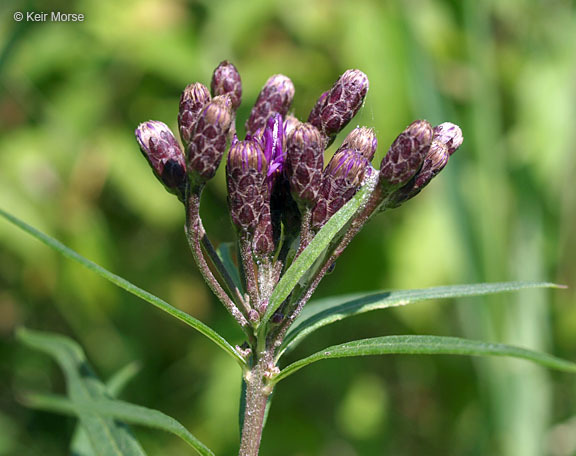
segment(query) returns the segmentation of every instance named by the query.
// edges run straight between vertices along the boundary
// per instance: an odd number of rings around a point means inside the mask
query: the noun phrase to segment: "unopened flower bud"
[[[433,131],[431,126],[426,120],[417,120],[411,124],[395,139],[388,152],[381,162],[380,176],[380,180],[383,185],[387,187],[397,187],[405,184],[417,173],[421,166],[428,151],[432,139]]]
[[[452,123],[446,122],[433,128],[433,138],[421,168],[409,184],[399,189],[394,195],[391,206],[397,206],[417,195],[446,165],[450,157],[463,142],[463,136],[460,128]]]
[[[286,115],[294,97],[294,86],[291,80],[284,75],[278,74],[270,77],[262,89],[246,123],[246,133],[253,136],[258,129],[265,128],[267,120],[275,114]]]
[[[201,182],[211,179],[215,174],[226,148],[227,135],[232,121],[231,102],[227,96],[222,97],[217,96],[203,109],[198,118],[194,132],[187,150],[188,170],[192,177]]]
[[[301,124],[301,123],[295,116],[288,114],[290,115],[285,116],[284,121],[284,127],[285,139],[287,139],[292,133],[297,126]]]
[[[185,146],[189,143],[194,130],[195,125],[199,115],[202,110],[211,99],[210,94],[206,86],[200,83],[195,83],[187,86],[184,90],[181,96],[178,117],[178,121],[180,136]]]
[[[373,129],[365,127],[357,127],[348,134],[339,149],[354,149],[361,153],[368,161],[371,161],[375,154],[377,147],[377,139]]]
[[[156,176],[169,192],[176,194],[180,200],[184,199],[187,178],[186,173],[185,158],[181,148],[168,126],[161,122],[157,121],[149,121],[140,124],[136,130],[135,134],[141,150]]]
[[[322,96],[312,111],[309,117],[309,121],[328,137],[332,137],[342,130],[356,114],[362,105],[368,89],[369,84],[367,76],[359,70],[347,70],[338,80],[334,85],[324,100]]]
[[[343,206],[351,199],[358,190],[364,179],[366,172],[370,169],[370,165],[367,159],[360,153],[352,149],[345,149],[337,152],[332,158],[323,174],[322,187],[316,206],[314,208],[312,216],[312,224],[315,229],[319,229]]]
[[[309,123],[302,123],[296,127],[290,136],[287,141],[286,174],[289,180],[291,192],[296,201],[307,206],[313,206],[317,199],[322,183],[323,161],[324,139],[318,129]]]
[[[237,109],[241,103],[242,91],[242,86],[240,74],[234,65],[227,61],[222,61],[214,71],[211,83],[212,96],[219,96],[228,95],[231,101],[233,110]]]
[[[435,127],[434,128],[434,138],[433,140],[444,144],[447,146],[449,155],[451,155],[462,145],[463,141],[463,137],[461,129],[456,125],[449,122],[445,122]]]
[[[321,113],[327,101],[330,91],[329,90],[322,93],[315,104],[310,113],[308,118],[308,122],[315,126],[320,130],[322,125],[321,117]]]
[[[228,200],[232,221],[239,230],[253,232],[263,212],[268,193],[268,187],[266,181],[268,163],[259,142],[252,140],[236,142],[230,149],[226,168],[228,192]]]

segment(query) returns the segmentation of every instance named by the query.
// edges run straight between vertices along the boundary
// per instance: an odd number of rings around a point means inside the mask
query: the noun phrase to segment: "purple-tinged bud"
[[[256,256],[261,258],[265,256],[269,256],[273,254],[275,250],[275,245],[274,241],[273,228],[269,201],[265,201],[253,236],[252,245],[253,252]]]
[[[233,110],[237,109],[241,103],[242,91],[242,86],[240,74],[234,65],[227,61],[222,61],[215,70],[212,77],[211,86],[212,96],[219,96],[228,95],[231,101]]]
[[[413,179],[405,186],[396,191],[390,206],[393,207],[397,206],[417,195],[447,164],[450,157],[463,142],[463,136],[460,128],[453,124],[447,122],[434,127],[432,141],[421,168]]]
[[[362,105],[368,89],[369,84],[367,76],[359,70],[347,70],[338,80],[329,92],[324,101],[322,101],[323,95],[313,109],[309,117],[309,121],[328,137],[332,137],[342,130],[356,114]]]
[[[348,134],[339,149],[354,149],[361,153],[370,162],[374,156],[377,149],[377,139],[373,129],[365,127],[357,127]]]
[[[251,140],[236,142],[230,149],[226,168],[227,178],[229,208],[234,225],[241,231],[253,232],[267,204],[268,187],[266,181],[268,164],[262,148],[258,141]]]
[[[360,153],[352,149],[345,149],[337,152],[333,157],[323,173],[322,188],[316,205],[312,214],[312,225],[317,230],[321,228],[339,209],[351,199],[358,190],[364,180],[367,171],[370,170],[370,165],[367,159]]]
[[[187,150],[187,155],[188,171],[192,177],[200,182],[206,181],[210,179],[214,176],[222,158],[226,147],[227,135],[232,122],[231,101],[227,96],[217,96],[203,109],[198,118],[195,129]]]
[[[449,155],[451,155],[462,145],[463,141],[463,137],[461,129],[456,125],[449,122],[445,122],[435,127],[434,128],[434,138],[433,140],[444,144],[447,146]]]
[[[290,136],[297,126],[301,124],[301,123],[295,116],[288,114],[290,115],[285,116],[284,121],[284,127],[285,139],[286,139]]]
[[[161,122],[157,121],[149,121],[140,124],[136,130],[135,134],[141,150],[156,176],[169,192],[176,194],[182,202],[184,198],[187,179],[186,172],[185,158],[181,148],[168,126]]]
[[[322,125],[321,117],[320,116],[323,109],[327,101],[330,91],[328,90],[321,94],[311,111],[308,118],[308,122],[315,126],[320,130]]]
[[[381,163],[380,176],[380,180],[381,184],[387,187],[397,187],[406,184],[419,170],[429,149],[433,134],[433,130],[430,124],[424,120],[417,120],[408,126],[395,140]]]
[[[202,110],[211,99],[211,97],[207,87],[200,83],[195,83],[187,86],[184,90],[181,96],[179,108],[178,121],[180,136],[185,146],[189,144],[192,135],[194,131],[195,125],[199,115]]]
[[[246,123],[246,131],[247,135],[254,135],[256,131],[266,126],[267,120],[275,114],[286,115],[294,97],[294,86],[291,80],[284,75],[278,74],[270,77],[262,89]]]
[[[263,175],[267,175],[268,166],[268,162],[261,145],[259,141],[251,140],[244,141],[236,141],[231,147],[228,155],[227,168],[231,170],[238,169],[246,170],[253,168]]]
[[[287,142],[286,174],[289,180],[291,193],[296,201],[310,207],[315,204],[322,185],[323,161],[324,138],[317,128],[309,123],[302,123],[296,127]]]
[[[351,185],[356,186],[360,185],[364,178],[364,174],[369,164],[365,157],[357,151],[352,149],[344,149],[339,151],[333,156],[326,169],[325,174],[336,179],[346,179]]]

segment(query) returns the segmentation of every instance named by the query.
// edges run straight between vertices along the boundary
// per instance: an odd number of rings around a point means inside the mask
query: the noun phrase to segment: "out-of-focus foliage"
[[[228,58],[241,70],[245,100],[239,111],[239,130],[262,84],[274,72],[289,75],[296,85],[295,114],[304,118],[318,97],[346,68],[360,68],[372,82],[364,108],[348,129],[358,124],[375,127],[379,140],[378,162],[395,136],[414,118],[455,122],[462,127],[466,141],[445,170],[418,198],[368,224],[318,290],[318,296],[391,288],[420,288],[431,285],[514,280],[547,280],[570,285],[569,290],[535,290],[486,299],[485,305],[464,300],[456,304],[418,305],[386,311],[326,327],[297,348],[296,358],[351,339],[405,333],[464,336],[519,345],[576,360],[576,193],[573,188],[576,158],[576,12],[572,0],[405,1],[330,0],[279,2],[264,0],[87,0],[42,2],[7,0],[0,5],[0,206],[54,236],[86,256],[196,316],[237,342],[242,336],[202,282],[184,243],[182,207],[156,182],[139,152],[132,133],[138,122],[156,118],[175,128],[179,93],[191,81],[209,82],[213,67]],[[576,450],[576,392],[573,379],[518,362],[396,356],[332,361],[302,371],[285,381],[276,392],[262,446],[262,454],[297,455],[570,455]],[[65,333],[79,341],[103,378],[134,358],[145,366],[124,396],[127,400],[161,410],[175,417],[219,455],[234,454],[238,443],[239,368],[201,336],[70,262],[3,222],[0,229],[0,454],[65,454],[75,421],[22,408],[16,394],[27,389],[63,390],[63,380],[54,364],[16,344],[11,336],[16,325]],[[216,243],[228,241],[234,235],[225,213],[225,188],[222,169],[207,191],[203,209],[206,224]],[[136,431],[149,454],[187,455],[187,448],[174,437],[151,431]],[[14,11],[84,13],[84,23],[13,21]]]

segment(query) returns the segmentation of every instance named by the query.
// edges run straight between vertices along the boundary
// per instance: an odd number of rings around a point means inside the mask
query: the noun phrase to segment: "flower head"
[[[195,83],[187,86],[184,90],[181,96],[179,108],[178,121],[180,136],[185,146],[189,143],[193,133],[199,115],[202,110],[211,99],[208,89],[202,83]]]
[[[287,151],[286,170],[290,185],[290,189],[294,198],[302,204],[309,206],[313,206],[317,199],[322,183],[324,141],[323,137],[316,127],[309,123],[302,123],[294,129],[287,142]]]
[[[362,105],[368,90],[369,84],[367,76],[361,70],[347,70],[336,82],[330,91],[322,95],[313,109],[309,117],[308,121],[315,126],[328,137],[333,137],[343,129],[356,114]]]
[[[326,222],[331,217],[347,202],[351,199],[358,190],[364,179],[366,173],[371,171],[370,165],[367,159],[360,153],[353,149],[344,149],[339,151],[334,155],[323,173],[322,186],[316,205],[313,210],[312,219],[313,225],[315,229],[321,228]]]
[[[186,183],[187,182],[185,160],[183,152],[174,135],[166,124],[158,121],[149,121],[140,124],[136,130],[135,134],[141,150],[155,174],[168,191],[177,195],[181,200],[184,198]]]
[[[462,131],[459,127],[451,123],[447,122],[433,128],[433,136],[420,170],[406,186],[399,189],[394,195],[391,205],[397,206],[417,195],[446,165],[451,155],[459,148],[463,141]]]
[[[421,166],[428,151],[432,139],[433,131],[431,126],[426,120],[417,120],[408,126],[395,140],[390,147],[388,152],[381,162],[380,173],[380,180],[383,185],[387,187],[397,187],[405,184],[417,173]]]
[[[240,74],[234,65],[227,61],[222,61],[214,71],[211,82],[211,90],[213,96],[219,96],[228,95],[231,101],[233,111],[237,109],[241,103],[242,93],[242,86]]]
[[[339,149],[354,149],[361,153],[368,161],[371,161],[375,154],[378,142],[374,130],[366,127],[357,127],[348,134]]]
[[[214,176],[222,158],[226,148],[227,136],[232,121],[231,102],[227,96],[217,96],[209,103],[205,107],[201,112],[198,118],[194,132],[187,150],[188,170],[192,177],[199,182],[203,182],[210,179]]]
[[[228,192],[228,202],[233,223],[240,230],[253,232],[260,218],[268,196],[268,189],[266,182],[268,167],[268,162],[259,141],[250,140],[238,141],[230,148],[226,169]]]
[[[282,117],[286,115],[289,109],[293,99],[295,90],[292,82],[288,77],[278,74],[270,77],[262,89],[252,110],[249,118],[246,123],[246,134],[254,136],[258,130],[265,128],[269,119],[276,114],[280,114]]]

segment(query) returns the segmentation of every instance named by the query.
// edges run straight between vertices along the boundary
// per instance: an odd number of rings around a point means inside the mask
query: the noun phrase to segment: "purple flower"
[[[274,114],[267,122],[266,128],[263,133],[264,154],[269,164],[268,171],[268,180],[271,185],[276,175],[282,172],[284,166],[285,158],[284,145],[285,141],[284,136],[284,123],[280,114]]]

